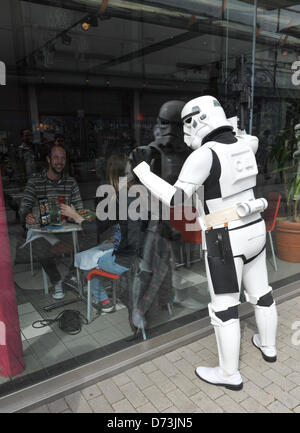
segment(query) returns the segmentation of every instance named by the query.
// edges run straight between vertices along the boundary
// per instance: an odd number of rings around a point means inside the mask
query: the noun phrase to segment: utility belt
[[[240,203],[230,208],[220,210],[212,213],[205,216],[205,220],[206,226],[208,230],[212,229],[214,226],[221,225],[228,226],[228,223],[256,213],[264,211],[268,205],[267,200],[263,198],[247,200],[246,202]]]
[[[231,245],[229,234],[228,223],[230,222],[258,212],[262,212],[267,206],[267,201],[262,198],[255,200],[250,200],[246,202],[238,204],[234,207],[215,212],[206,216],[206,220],[207,228],[206,232],[207,258],[213,287],[215,294],[235,293],[239,292],[239,287]],[[223,227],[213,229],[213,226],[222,225],[223,223]]]

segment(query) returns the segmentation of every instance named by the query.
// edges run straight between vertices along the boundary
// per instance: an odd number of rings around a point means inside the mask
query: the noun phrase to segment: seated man
[[[20,208],[20,212],[21,222],[30,225],[39,223],[33,214],[32,210],[37,201],[51,197],[57,197],[61,196],[65,197],[68,203],[72,203],[75,209],[82,209],[83,207],[80,193],[78,185],[74,178],[65,175],[64,170],[66,163],[66,153],[63,145],[53,145],[47,158],[48,166],[43,172],[34,174],[29,180],[25,188],[23,197]],[[62,285],[62,279],[55,262],[55,256],[51,249],[51,245],[47,239],[47,235],[33,240],[33,250],[34,254],[38,259],[43,267],[49,278],[51,283],[55,288],[54,294],[52,295],[54,299],[62,299],[64,296]]]

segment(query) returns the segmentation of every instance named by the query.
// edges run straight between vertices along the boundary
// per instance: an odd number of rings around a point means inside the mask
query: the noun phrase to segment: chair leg
[[[78,285],[79,291],[80,296],[83,296],[84,295],[83,291],[83,287],[81,279],[80,272],[78,267],[76,267],[76,277]]]
[[[47,295],[49,292],[48,280],[47,275],[43,267],[42,268],[42,272],[43,282],[45,294]]]
[[[173,312],[172,313],[172,308],[170,302],[167,304],[169,315],[172,316]]]
[[[188,268],[189,268],[191,264],[201,261],[203,258],[203,252],[202,245],[200,242],[199,247],[199,259],[191,260],[191,243],[187,242],[186,241],[185,246],[186,246],[187,260],[186,264]]]
[[[200,242],[199,246],[200,258],[202,261],[203,257],[203,252],[202,245]]]
[[[276,273],[278,269],[277,266],[276,258],[275,256],[273,242],[271,232],[268,232],[269,236],[271,249],[273,258],[273,259],[274,266]]]
[[[143,335],[143,340],[146,340],[147,338],[144,326],[143,322],[141,326],[142,337]]]
[[[92,319],[92,304],[91,293],[90,280],[88,280],[87,291],[87,317],[88,323],[91,323]]]
[[[191,246],[189,242],[187,242],[185,243],[186,253],[187,258],[186,262],[187,268],[190,268],[191,262]]]
[[[32,248],[32,244],[30,241],[29,245],[30,253],[30,261],[31,269],[31,273],[32,277],[34,275],[33,268],[33,255]]]
[[[181,264],[185,263],[184,262],[183,251],[183,244],[184,243],[180,242],[180,254]]]
[[[112,287],[113,303],[115,309],[116,309],[117,297],[116,299],[117,285],[117,281],[113,281],[112,283]]]

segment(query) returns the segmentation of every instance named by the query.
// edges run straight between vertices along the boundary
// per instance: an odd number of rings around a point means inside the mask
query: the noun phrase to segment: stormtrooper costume
[[[208,306],[211,323],[214,327],[219,357],[219,366],[212,368],[200,366],[196,370],[196,375],[203,380],[212,384],[224,386],[233,390],[240,390],[243,386],[242,378],[239,372],[240,328],[238,313],[241,283],[243,282],[246,300],[253,304],[258,331],[252,338],[253,343],[261,352],[264,359],[269,362],[275,362],[277,356],[275,344],[277,325],[277,313],[267,275],[265,246],[266,238],[265,224],[260,213],[268,206],[265,199],[255,199],[253,189],[256,183],[257,168],[255,156],[258,146],[258,139],[239,130],[227,118],[218,100],[210,96],[203,96],[192,100],[185,105],[181,114],[183,123],[185,143],[194,151],[186,160],[176,183],[172,186],[151,172],[147,163],[143,162],[134,169],[135,173],[151,193],[170,206],[178,202],[178,195],[184,203],[184,198],[190,198],[201,185],[204,189],[204,206],[200,205],[199,212],[199,222],[203,231],[203,246],[208,283],[211,300]]]

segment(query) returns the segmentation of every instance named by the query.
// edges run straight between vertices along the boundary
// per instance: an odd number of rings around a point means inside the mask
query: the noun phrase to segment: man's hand
[[[25,218],[25,222],[29,225],[31,225],[36,224],[36,220],[32,213],[28,213],[30,214],[27,214]]]
[[[77,224],[81,224],[82,221],[84,221],[84,218],[79,215],[76,211],[73,205],[69,206],[65,204],[60,204],[61,214],[65,216],[69,219],[74,220]]]

